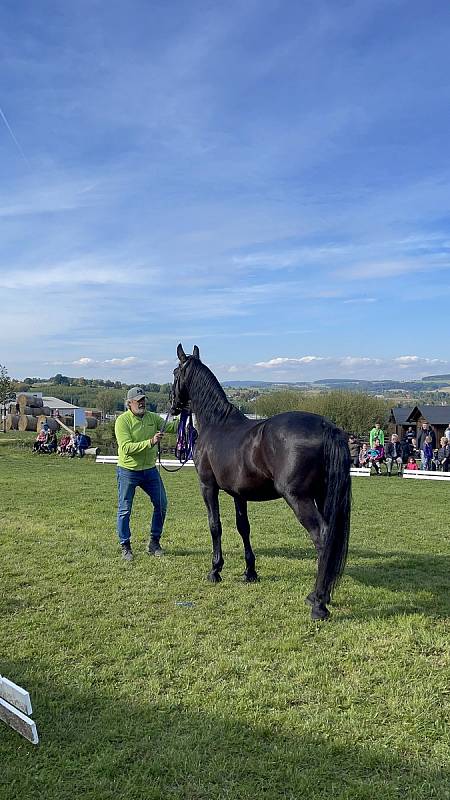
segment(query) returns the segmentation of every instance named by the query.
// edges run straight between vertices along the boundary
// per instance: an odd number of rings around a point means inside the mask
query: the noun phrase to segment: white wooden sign
[[[29,693],[24,689],[6,678],[0,676],[0,719],[35,745],[39,740],[36,725],[29,715],[32,715],[32,707]]]

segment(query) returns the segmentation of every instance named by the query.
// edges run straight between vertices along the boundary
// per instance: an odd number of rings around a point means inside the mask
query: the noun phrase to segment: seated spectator
[[[43,452],[43,449],[45,446],[47,438],[47,433],[42,427],[40,432],[39,432],[33,445],[33,452]]]
[[[412,456],[413,454],[414,458],[419,458],[420,456],[420,452],[417,446],[417,441],[415,438],[411,440]]]
[[[57,451],[57,437],[56,432],[50,432],[47,436],[46,448],[46,452],[51,453],[56,453]]]
[[[351,459],[351,464],[355,467],[359,467],[360,465],[359,459],[360,445],[357,439],[354,435],[349,435],[349,447]]]
[[[70,444],[70,435],[66,434],[65,434],[61,437],[58,448],[58,453],[61,455],[67,455],[68,453],[68,448]]]
[[[447,428],[444,432],[444,437],[447,438],[448,443],[450,443],[450,422]]]
[[[366,443],[363,443],[359,452],[359,465],[360,467],[364,467],[368,466],[369,459],[369,455],[367,445]]]
[[[90,437],[85,434],[79,433],[78,436],[77,448],[77,452],[80,458],[84,457],[86,449],[90,446],[91,442]]]
[[[437,452],[433,459],[433,463],[436,469],[445,472],[450,471],[450,444],[445,436],[440,438],[440,447]]]
[[[402,454],[402,460],[404,465],[409,461],[409,457],[414,454],[414,448],[410,440],[405,437],[401,442]]]
[[[416,462],[413,456],[410,456],[407,463],[405,468],[408,470],[418,470],[418,467]]]
[[[71,434],[69,443],[67,448],[67,452],[70,457],[73,458],[76,456],[78,447],[78,437],[79,435],[77,431],[76,431]]]
[[[426,436],[422,444],[421,453],[421,468],[424,470],[431,471],[432,467],[433,453],[432,440],[432,436]]]
[[[387,475],[390,477],[392,473],[392,468],[394,461],[397,465],[397,475],[401,478],[403,462],[402,447],[399,441],[399,438],[397,434],[392,434],[390,442],[387,444],[386,455]]]
[[[375,470],[375,475],[381,475],[381,465],[385,458],[385,453],[384,448],[381,444],[379,439],[375,438],[374,442],[374,446],[368,450],[369,458],[369,462],[368,466],[373,466]]]

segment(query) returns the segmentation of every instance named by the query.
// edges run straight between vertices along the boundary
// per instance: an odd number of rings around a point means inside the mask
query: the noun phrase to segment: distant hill
[[[352,379],[333,378],[318,380],[311,382],[281,382],[259,381],[229,381],[222,384],[224,388],[250,388],[273,389],[279,388],[296,389],[340,389],[348,391],[358,391],[373,394],[380,394],[397,391],[403,393],[429,391],[447,387],[450,382],[450,374],[440,376],[430,376],[426,378],[412,381],[396,380],[382,380],[376,381]]]
[[[289,387],[309,387],[311,384],[307,382],[278,382],[258,381],[250,380],[244,381],[231,381],[221,382],[222,387],[237,388],[271,388],[279,386],[282,387],[288,386]]]
[[[429,376],[425,376],[421,379],[425,382],[432,381],[436,381],[448,383],[450,380],[450,373],[445,374]]]

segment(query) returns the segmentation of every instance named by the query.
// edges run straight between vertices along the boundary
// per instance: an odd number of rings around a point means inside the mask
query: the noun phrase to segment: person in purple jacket
[[[432,440],[431,436],[426,436],[424,442],[422,446],[423,448],[421,451],[422,458],[422,462],[421,467],[425,470],[431,470],[432,468],[433,451]]]
[[[369,459],[369,467],[373,466],[375,470],[375,475],[381,475],[381,464],[384,460],[385,456],[384,448],[379,439],[375,438],[374,442],[373,447],[368,449]]]

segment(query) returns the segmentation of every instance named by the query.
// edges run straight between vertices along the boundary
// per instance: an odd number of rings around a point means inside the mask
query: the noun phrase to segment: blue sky
[[[179,340],[189,352],[195,343],[219,379],[314,380],[326,377],[406,379],[450,371],[449,330],[450,258],[450,3],[440,0],[427,4],[413,0],[215,2],[61,0],[19,3],[3,0],[0,10],[0,361],[12,376],[65,374],[137,382],[170,380]]]

